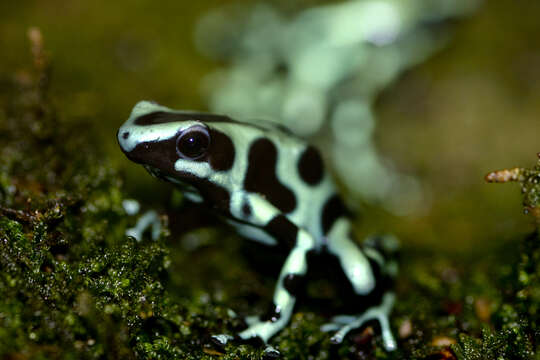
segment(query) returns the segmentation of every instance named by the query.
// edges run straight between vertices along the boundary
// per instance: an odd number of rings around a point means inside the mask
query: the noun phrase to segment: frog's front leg
[[[273,309],[267,318],[249,321],[249,327],[240,333],[239,337],[245,340],[253,338],[259,338],[265,343],[274,335],[286,326],[292,314],[296,298],[296,293],[303,278],[307,271],[307,265],[306,256],[309,251],[315,248],[316,244],[314,239],[309,233],[292,222],[274,206],[257,194],[239,193],[232,197],[231,212],[234,216],[236,212],[248,206],[252,209],[249,219],[249,223],[259,227],[275,239],[279,244],[291,249],[282,267],[273,296]]]
[[[289,254],[281,270],[274,293],[273,300],[273,310],[267,319],[258,320],[250,324],[250,326],[238,335],[243,339],[248,339],[258,337],[265,343],[288,323],[293,311],[296,297],[297,285],[307,272],[306,254],[315,247],[312,237],[306,231],[299,229],[297,236],[297,241],[296,245]]]

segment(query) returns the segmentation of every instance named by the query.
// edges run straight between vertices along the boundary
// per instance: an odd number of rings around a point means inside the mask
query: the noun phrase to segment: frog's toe
[[[331,322],[327,323],[326,323],[321,326],[320,329],[323,332],[331,332],[339,330],[342,326],[342,325],[337,323]]]
[[[323,324],[320,328],[321,331],[326,332],[338,331],[340,329],[345,325],[347,325],[351,323],[356,320],[359,316],[347,315],[339,315],[331,318],[330,322]]]
[[[282,318],[277,321],[248,321],[249,325],[247,329],[244,330],[238,334],[239,338],[245,341],[249,341],[250,343],[259,342],[262,344],[267,344],[269,339],[273,336],[284,327],[287,319]]]
[[[320,327],[321,331],[326,332],[335,332],[333,336],[332,336],[330,340],[332,344],[338,344],[342,342],[344,338],[353,328],[347,324],[337,322],[333,321],[325,324]]]
[[[275,348],[269,345],[267,345],[264,350],[263,357],[266,360],[279,359],[281,356],[280,352]]]
[[[351,323],[357,319],[358,317],[359,316],[349,315],[337,315],[339,316],[334,316],[331,320],[329,324],[346,325]]]
[[[216,335],[212,335],[211,338],[212,342],[216,345],[222,347],[223,347],[230,341],[234,339],[234,337],[230,335],[226,334],[220,334]]]
[[[335,331],[334,335],[332,336],[330,340],[332,344],[338,344],[342,343],[345,337],[348,333],[365,325],[365,323],[371,320],[378,320],[381,326],[381,330],[383,343],[384,347],[387,351],[391,351],[397,349],[397,345],[389,327],[387,319],[383,317],[379,318],[372,318],[370,319],[359,317],[347,324],[340,324],[335,322],[331,323],[324,324],[320,329],[325,332],[330,332]]]
[[[331,343],[336,345],[342,343],[343,340],[345,335],[341,333],[339,331],[331,337],[330,340]]]

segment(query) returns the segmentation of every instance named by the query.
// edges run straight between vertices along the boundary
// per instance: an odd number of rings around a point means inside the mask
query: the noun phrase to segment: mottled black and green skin
[[[317,150],[300,139],[277,127],[238,122],[225,116],[172,110],[151,102],[142,101],[135,106],[129,118],[118,131],[118,143],[129,159],[143,165],[152,175],[178,185],[190,200],[205,203],[232,225],[244,236],[268,245],[285,247],[289,253],[282,267],[273,298],[273,309],[267,318],[250,321],[248,328],[238,335],[243,339],[258,337],[266,342],[287,324],[293,312],[298,286],[307,273],[306,255],[310,252],[326,251],[337,257],[345,274],[359,298],[358,308],[364,312],[354,316],[338,316],[335,323],[324,326],[328,330],[338,330],[332,340],[340,343],[349,330],[362,326],[366,321],[377,319],[381,325],[385,349],[394,350],[396,345],[389,328],[387,317],[393,305],[393,294],[388,292],[386,279],[392,275],[391,266],[381,251],[374,245],[358,246],[351,237],[351,223],[348,212],[342,202]],[[221,342],[226,341],[224,337],[217,337]]]

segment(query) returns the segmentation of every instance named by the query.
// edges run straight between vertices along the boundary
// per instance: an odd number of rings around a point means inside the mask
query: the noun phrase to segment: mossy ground
[[[244,253],[258,251],[224,228],[211,226],[185,232],[188,223],[208,221],[180,207],[181,219],[163,216],[164,229],[159,240],[137,242],[123,235],[135,219],[125,215],[121,202],[128,196],[122,179],[100,148],[97,134],[85,122],[68,122],[60,109],[55,109],[47,91],[50,81],[50,68],[38,32],[31,33],[33,54],[24,70],[2,73],[0,81],[0,354],[4,359],[101,358],[259,359],[263,356],[260,347],[232,344],[223,349],[212,347],[209,334],[237,331],[244,324],[231,310],[243,315],[264,311],[275,279],[271,262],[266,273],[251,265]],[[399,341],[399,351],[387,353],[382,350],[376,327],[352,335],[340,346],[331,346],[328,335],[317,330],[327,319],[325,311],[316,304],[302,303],[288,327],[272,340],[286,359],[382,358],[387,359],[538,359],[538,327],[540,299],[540,240],[537,233],[501,240],[489,251],[478,250],[458,259],[434,248],[404,243],[400,263],[400,274],[396,285],[398,299],[391,322]],[[522,181],[527,210],[535,216],[538,202],[540,167],[529,169]],[[335,290],[321,279],[315,290],[321,298],[331,299]]]

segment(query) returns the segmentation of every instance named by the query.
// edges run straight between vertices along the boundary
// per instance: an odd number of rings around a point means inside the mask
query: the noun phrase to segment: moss
[[[85,123],[64,123],[51,105],[47,92],[50,70],[40,34],[35,28],[30,33],[35,65],[1,88],[4,122],[0,122],[2,142],[0,172],[0,294],[0,358],[185,358],[191,353],[203,358],[216,356],[212,349],[203,346],[208,340],[208,332],[238,326],[239,320],[229,315],[227,309],[206,300],[182,302],[182,298],[173,299],[164,287],[169,277],[168,268],[171,263],[165,243],[168,231],[164,229],[159,240],[138,242],[123,235],[131,221],[122,208],[124,195],[120,178],[100,153]],[[243,346],[230,351],[229,358],[237,358],[240,354],[253,353],[253,348]]]
[[[0,358],[64,358],[135,357],[135,352],[129,342],[135,329],[146,319],[160,313],[164,291],[159,278],[167,263],[166,249],[161,241],[143,244],[124,238],[126,218],[121,206],[122,195],[118,177],[108,165],[100,161],[91,144],[82,141],[81,128],[62,125],[52,109],[47,94],[49,67],[39,34],[35,29],[30,32],[34,57],[34,69],[24,72],[3,91],[6,121],[2,123],[2,161],[0,170],[0,254]]]
[[[501,302],[492,316],[492,327],[483,327],[481,337],[474,337],[464,333],[460,334],[458,343],[452,347],[458,359],[534,359],[537,353],[540,339],[538,335],[540,296],[540,239],[537,231],[521,241],[519,259],[508,271],[499,271],[500,277],[497,285],[501,291]],[[532,214],[538,224],[538,213],[540,186],[539,182],[540,174],[540,159],[533,169],[517,168],[492,172],[486,176],[487,180],[493,182],[501,182],[516,181],[521,184],[525,212]]]
[[[534,354],[526,337],[518,327],[513,330],[503,330],[496,333],[485,327],[481,339],[475,339],[464,334],[460,335],[459,342],[453,349],[458,359],[476,360],[519,359],[532,359]]]

